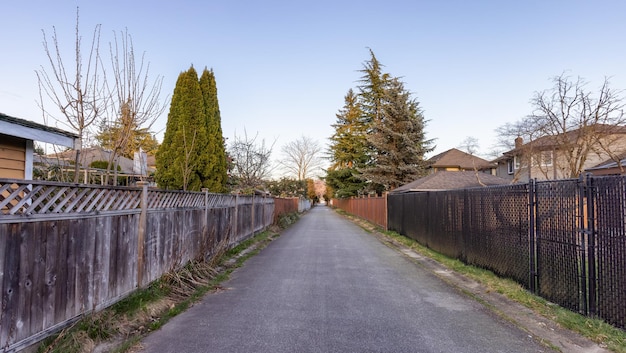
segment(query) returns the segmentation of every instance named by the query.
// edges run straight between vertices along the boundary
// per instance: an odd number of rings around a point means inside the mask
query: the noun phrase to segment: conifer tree
[[[204,175],[203,186],[207,188],[212,192],[225,192],[227,180],[227,161],[221,125],[221,119],[217,94],[217,88],[214,72],[205,68],[200,78],[200,87],[202,92],[205,110],[205,117],[207,133],[207,143],[203,151],[207,156],[208,162],[204,171]]]
[[[426,166],[424,154],[432,150],[432,141],[425,138],[424,127],[425,121],[418,103],[405,88],[401,81],[382,71],[382,65],[370,49],[370,59],[363,64],[362,75],[356,97],[350,90],[345,99],[345,106],[337,116],[337,122],[334,126],[335,134],[331,137],[330,158],[333,163],[327,172],[326,182],[334,190],[337,197],[345,197],[373,191],[379,194],[383,191],[392,189],[411,181],[424,174]]]
[[[207,133],[204,102],[196,70],[192,66],[189,70],[180,74],[177,81],[172,98],[164,139],[156,155],[157,170],[156,179],[159,187],[167,189],[178,189],[199,191],[203,185],[204,171],[208,164],[207,154],[203,152],[202,148],[207,145]]]
[[[372,153],[366,167],[361,169],[365,179],[382,186],[384,190],[390,190],[414,180],[419,177],[424,176],[427,164],[424,158],[424,154],[432,150],[432,141],[426,140],[424,129],[425,121],[418,103],[404,87],[403,83],[397,78],[393,78],[389,82],[382,97],[382,104],[380,114],[372,123],[371,132],[366,136]]]
[[[326,180],[327,184],[331,186],[337,197],[347,197],[356,196],[365,186],[364,180],[359,177],[360,173],[357,169],[364,166],[367,161],[366,146],[367,142],[366,139],[367,125],[363,120],[363,114],[357,96],[351,88],[344,98],[345,104],[343,108],[336,114],[337,122],[332,125],[336,131],[330,138],[331,141],[329,151],[331,165],[327,172]]]

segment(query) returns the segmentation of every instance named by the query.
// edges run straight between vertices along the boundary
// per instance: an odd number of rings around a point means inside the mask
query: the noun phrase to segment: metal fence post
[[[529,223],[528,225],[529,233],[529,283],[531,292],[537,293],[537,268],[536,255],[537,251],[536,240],[536,230],[537,226],[536,222],[537,196],[536,179],[530,179],[528,185],[528,201]]]
[[[596,285],[596,251],[595,247],[597,232],[595,224],[596,223],[595,214],[596,194],[593,176],[588,174],[586,179],[587,223],[587,258],[588,270],[587,274],[588,278],[588,315],[595,316],[597,311],[597,305],[596,298],[597,294]]]

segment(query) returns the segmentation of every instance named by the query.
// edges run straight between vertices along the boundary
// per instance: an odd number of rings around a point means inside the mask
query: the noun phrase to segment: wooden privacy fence
[[[351,214],[355,215],[375,224],[387,230],[387,195],[380,197],[351,198],[347,199],[332,199],[331,204],[332,206],[343,210]]]
[[[168,272],[185,264],[191,260],[211,256],[220,244],[232,246],[264,229],[272,223],[274,218],[274,199],[269,197],[229,195],[195,192],[152,190],[145,185],[141,187],[115,187],[0,179],[0,280],[2,303],[0,314],[0,352],[16,351],[34,343],[74,321],[83,314],[109,306]]]
[[[295,197],[291,198],[274,198],[274,223],[277,223],[280,217],[283,215],[295,212],[298,212],[299,199]]]
[[[306,199],[295,197],[289,198],[274,198],[274,223],[277,223],[281,215],[297,212],[303,212],[309,210],[311,207],[310,201]]]

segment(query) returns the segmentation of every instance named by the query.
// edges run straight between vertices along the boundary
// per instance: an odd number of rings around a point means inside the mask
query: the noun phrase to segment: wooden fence
[[[347,199],[332,199],[331,204],[332,206],[343,210],[348,213],[355,215],[375,224],[387,230],[387,195],[380,197],[351,198]]]
[[[211,256],[220,242],[233,246],[269,226],[274,220],[274,199],[269,197],[229,195],[194,192],[152,190],[147,187],[114,187],[0,179],[0,286],[2,298],[0,317],[0,353],[19,350],[66,326],[87,313],[104,308],[120,300],[138,288],[145,286],[165,273],[186,264],[189,260]]]
[[[289,198],[274,198],[274,222],[275,224],[282,215],[297,212],[303,212],[310,209],[311,207],[310,201],[308,200],[296,197]]]

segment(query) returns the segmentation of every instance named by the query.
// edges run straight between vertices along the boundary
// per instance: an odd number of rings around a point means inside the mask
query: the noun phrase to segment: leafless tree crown
[[[270,177],[273,168],[270,159],[274,143],[267,146],[264,139],[257,143],[258,133],[253,137],[249,137],[244,129],[244,136],[239,136],[235,134],[234,140],[229,147],[229,154],[232,159],[233,173],[238,182],[238,187],[243,189],[250,188],[255,188],[261,186],[264,180]]]
[[[318,142],[306,136],[301,136],[301,137],[288,143],[282,147],[283,157],[281,164],[287,173],[288,174],[294,176],[299,180],[304,180],[313,176],[311,175],[322,167],[322,160],[321,156],[322,150]]]

